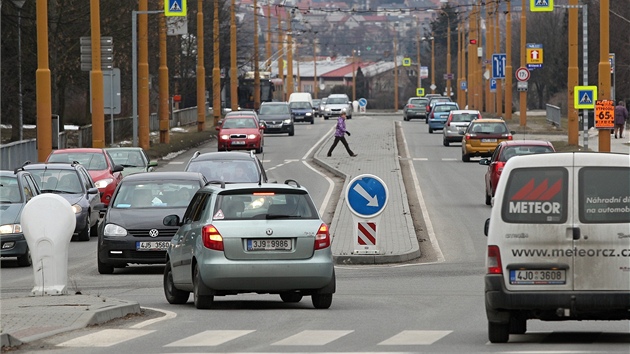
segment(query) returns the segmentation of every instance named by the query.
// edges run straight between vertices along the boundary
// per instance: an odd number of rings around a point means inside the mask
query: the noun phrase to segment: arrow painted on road
[[[377,195],[371,196],[361,185],[357,184],[353,187],[353,190],[366,199],[368,202],[367,206],[374,207],[379,207]]]

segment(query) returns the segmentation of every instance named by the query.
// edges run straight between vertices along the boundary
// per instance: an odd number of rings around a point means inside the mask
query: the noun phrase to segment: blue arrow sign
[[[492,57],[492,78],[498,79],[502,79],[505,78],[506,58],[506,54],[493,54]]]
[[[374,217],[382,213],[388,200],[388,189],[384,182],[379,177],[372,175],[364,174],[356,177],[349,183],[346,192],[346,201],[351,212],[359,217],[366,218]]]
[[[367,106],[367,100],[364,98],[360,98],[358,101],[359,106],[363,107]]]

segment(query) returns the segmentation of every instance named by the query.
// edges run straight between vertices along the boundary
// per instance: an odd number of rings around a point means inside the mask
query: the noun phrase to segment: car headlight
[[[75,214],[79,214],[82,210],[82,207],[80,205],[76,204],[74,204],[73,206],[72,204],[72,209]]]
[[[227,134],[223,134],[222,136],[221,134],[221,139],[224,140],[229,140],[230,136]]]
[[[308,116],[311,116],[313,114],[309,112],[304,115]]]
[[[104,236],[126,236],[128,231],[124,228],[118,225],[114,224],[106,224],[104,228]]]
[[[291,124],[291,119],[285,119],[283,122],[283,124]]]
[[[325,108],[326,113],[327,112],[330,112],[332,110],[329,108]]]
[[[112,178],[107,178],[95,182],[95,186],[100,189],[105,188],[114,181],[113,180]]]
[[[6,224],[0,226],[0,235],[5,234],[22,233],[21,224]]]
[[[249,139],[256,139],[257,137],[257,135],[255,134],[250,134],[246,137]]]

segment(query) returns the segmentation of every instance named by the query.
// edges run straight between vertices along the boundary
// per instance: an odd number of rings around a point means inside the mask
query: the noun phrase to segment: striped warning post
[[[376,222],[358,222],[358,245],[376,245]]]

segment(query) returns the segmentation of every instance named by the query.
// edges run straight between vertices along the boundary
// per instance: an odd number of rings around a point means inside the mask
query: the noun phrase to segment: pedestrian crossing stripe
[[[574,109],[594,109],[595,105],[595,101],[597,100],[597,86],[574,86]]]
[[[549,12],[553,11],[554,5],[554,0],[530,0],[530,11],[533,12]]]
[[[186,4],[186,0],[164,0],[164,10],[165,16],[186,16],[187,8]]]

